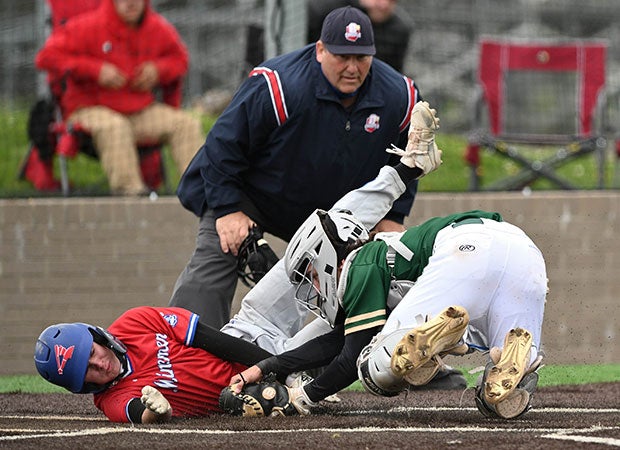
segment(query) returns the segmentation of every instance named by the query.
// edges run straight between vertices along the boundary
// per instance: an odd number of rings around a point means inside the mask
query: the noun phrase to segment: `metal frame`
[[[480,90],[476,99],[472,130],[465,158],[470,167],[470,190],[520,190],[540,178],[545,178],[561,189],[576,189],[575,184],[555,174],[556,169],[575,159],[595,154],[597,166],[597,188],[604,188],[604,170],[607,141],[596,127],[596,118],[600,117],[605,101],[605,62],[607,46],[605,42],[577,40],[565,41],[530,41],[503,39],[483,39],[480,43],[479,76]],[[573,130],[566,130],[565,134],[508,130],[504,118],[508,93],[507,76],[511,70],[515,74],[519,71],[559,73],[576,73],[573,94],[576,100]],[[483,186],[480,152],[482,148],[512,161],[521,167],[521,171],[514,175],[503,178],[494,183]],[[540,159],[532,159],[519,150],[519,146],[534,146],[549,156]],[[488,127],[482,128],[483,109],[488,115]]]

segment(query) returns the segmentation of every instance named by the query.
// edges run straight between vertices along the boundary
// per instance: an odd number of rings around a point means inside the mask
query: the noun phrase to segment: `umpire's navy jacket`
[[[230,104],[218,119],[180,181],[177,194],[184,207],[200,216],[208,209],[213,209],[217,217],[242,210],[269,232],[287,241],[315,208],[329,209],[344,194],[374,179],[382,165],[397,163],[398,157],[384,152],[392,144],[405,148],[411,108],[420,98],[414,82],[376,59],[353,107],[349,110],[343,107],[336,91],[323,75],[315,53],[315,45],[311,44],[299,50],[269,60],[253,70],[238,90]],[[396,203],[387,218],[402,222],[410,210],[417,186],[414,184]],[[241,205],[241,201],[249,201],[270,223],[264,223]]]

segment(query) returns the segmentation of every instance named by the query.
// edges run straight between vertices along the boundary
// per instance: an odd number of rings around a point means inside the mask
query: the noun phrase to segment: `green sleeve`
[[[387,317],[386,304],[390,283],[390,273],[387,266],[385,254],[388,247],[382,242],[373,242],[366,245],[356,256],[347,274],[347,283],[342,302],[345,313],[345,334],[361,330],[383,325]]]

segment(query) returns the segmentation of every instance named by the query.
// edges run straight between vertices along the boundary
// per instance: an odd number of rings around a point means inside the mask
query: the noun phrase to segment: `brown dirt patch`
[[[486,419],[474,407],[473,390],[412,392],[395,398],[379,398],[366,393],[350,392],[341,393],[342,403],[322,403],[314,415],[306,417],[266,418],[248,419],[219,415],[195,419],[178,419],[160,426],[138,426],[111,424],[93,405],[90,397],[64,394],[0,394],[0,448],[131,448],[152,446],[158,448],[228,448],[243,449],[272,448],[302,449],[351,448],[443,448],[474,449],[500,445],[502,449],[561,448],[587,448],[620,446],[620,382],[579,386],[540,388],[532,402],[534,408],[521,419],[510,421]]]

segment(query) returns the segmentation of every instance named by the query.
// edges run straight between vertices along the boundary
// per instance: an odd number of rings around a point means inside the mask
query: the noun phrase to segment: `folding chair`
[[[48,73],[47,78],[50,98],[39,100],[31,113],[31,119],[36,111],[39,115],[39,124],[29,123],[29,133],[31,144],[24,163],[20,169],[20,178],[29,180],[38,190],[56,190],[60,188],[64,196],[68,196],[71,190],[70,185],[67,160],[75,158],[80,153],[98,159],[90,133],[78,123],[66,124],[60,105],[60,100],[63,94],[64,74]],[[142,178],[149,189],[156,190],[163,186],[166,192],[170,191],[167,181],[161,142],[139,142],[138,148]],[[98,7],[102,0],[47,0],[50,11],[50,23],[52,32],[72,18]],[[180,79],[170,85],[161,87],[162,101],[175,107],[180,107],[182,94],[182,84]],[[59,158],[60,182],[53,177],[53,159],[54,154]],[[48,131],[40,129],[45,125],[48,127]]]
[[[596,155],[598,188],[603,188],[606,141],[595,129],[595,118],[602,116],[605,80],[606,44],[601,42],[579,41],[541,41],[533,42],[483,39],[480,44],[478,75],[482,91],[476,102],[476,110],[473,115],[474,125],[464,157],[470,168],[470,190],[520,190],[542,177],[562,189],[575,189],[575,184],[556,173],[557,169],[571,161],[592,154]],[[482,186],[480,149],[484,149],[514,162],[521,171]],[[486,108],[487,126],[482,125]]]

